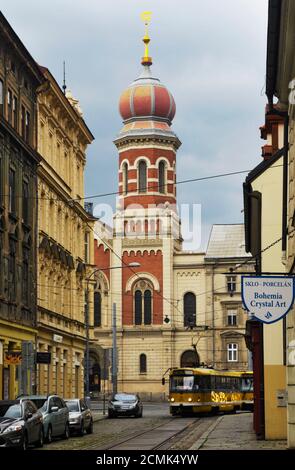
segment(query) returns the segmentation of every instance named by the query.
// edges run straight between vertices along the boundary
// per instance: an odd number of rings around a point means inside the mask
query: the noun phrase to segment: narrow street
[[[134,418],[100,419],[94,423],[94,431],[92,435],[85,434],[83,437],[74,435],[68,440],[57,439],[50,444],[45,444],[43,450],[129,450],[137,449],[146,450],[157,449],[161,450],[170,449],[187,449],[191,440],[191,444],[208,428],[212,425],[216,418],[208,417],[197,418],[193,417],[183,418],[170,416],[168,404],[164,403],[144,403],[144,409],[143,418],[137,419]]]

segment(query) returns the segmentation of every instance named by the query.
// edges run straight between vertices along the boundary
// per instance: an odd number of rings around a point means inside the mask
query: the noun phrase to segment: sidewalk
[[[287,446],[286,440],[276,441],[257,440],[253,428],[253,413],[238,413],[233,415],[224,415],[219,417],[210,427],[195,443],[189,450],[235,450],[240,449],[249,450],[284,450]]]
[[[90,410],[92,411],[93,421],[94,422],[98,422],[96,421],[102,420],[107,418],[107,411],[105,415],[103,414],[102,410],[98,411],[99,410]]]

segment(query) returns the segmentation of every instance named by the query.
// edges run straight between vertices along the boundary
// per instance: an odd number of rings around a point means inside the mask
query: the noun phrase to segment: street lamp
[[[111,269],[116,269],[133,268],[140,267],[140,263],[133,262],[123,266],[118,266],[106,268],[98,268],[93,271],[86,279],[85,307],[85,317],[86,337],[85,360],[84,375],[85,387],[84,391],[85,397],[89,397],[89,371],[90,367],[89,354],[89,282],[96,273],[100,271],[105,271]],[[112,327],[113,335],[112,340],[113,344],[112,353],[112,372],[113,392],[116,393],[117,391],[117,356],[116,333],[116,305],[117,304],[113,303],[113,310]]]

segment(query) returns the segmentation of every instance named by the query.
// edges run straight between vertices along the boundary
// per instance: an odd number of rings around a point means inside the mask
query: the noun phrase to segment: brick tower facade
[[[196,366],[201,363],[221,367],[226,361],[227,347],[233,343],[242,350],[239,356],[240,367],[246,367],[247,353],[243,340],[242,327],[231,329],[229,338],[223,334],[228,331],[225,322],[228,308],[236,309],[238,314],[241,302],[231,293],[227,292],[223,273],[229,261],[221,262],[219,269],[218,255],[214,262],[213,271],[205,253],[183,251],[179,217],[176,206],[176,154],[181,143],[171,127],[175,112],[175,102],[170,92],[151,72],[152,61],[146,49],[142,62],[143,69],[141,74],[120,96],[119,107],[124,125],[114,141],[118,150],[119,194],[112,229],[99,221],[96,225],[95,262],[98,269],[94,305],[94,337],[97,341],[91,349],[92,373],[93,391],[112,390],[111,381],[98,378],[108,375],[101,372],[106,366],[106,351],[111,349],[114,343],[114,335],[112,313],[114,304],[116,306],[118,390],[139,393],[145,398],[164,398],[167,391],[161,380],[169,368],[179,366]],[[225,293],[217,298],[212,291],[215,277],[224,284]],[[230,264],[241,258],[235,255],[235,243],[231,245]],[[218,321],[213,319],[214,311],[219,311]],[[217,237],[212,243],[219,246],[221,240]],[[219,325],[216,334],[211,326],[215,324]],[[236,244],[241,244],[240,228]],[[197,326],[204,330],[199,333],[193,329]],[[149,39],[146,34],[144,41],[147,46]],[[138,266],[128,267],[132,263]]]

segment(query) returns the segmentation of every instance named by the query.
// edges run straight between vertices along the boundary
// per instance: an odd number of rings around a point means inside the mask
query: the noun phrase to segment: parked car
[[[135,394],[118,393],[118,394],[113,395],[109,401],[108,406],[108,417],[113,418],[119,416],[134,416],[138,418],[143,416],[143,406],[139,396]]]
[[[44,439],[43,422],[42,412],[40,412],[32,401],[22,398],[14,400],[4,400],[0,401],[0,447],[16,447],[25,450],[27,449],[29,444],[34,444],[42,448]]]
[[[63,399],[56,395],[43,396],[34,395],[26,397],[26,398],[30,399],[37,407],[41,412],[43,416],[43,420],[44,434],[46,441],[50,443],[53,437],[57,437],[61,436],[68,440],[70,434],[69,421],[69,412],[67,407]]]
[[[66,399],[65,402],[68,408],[69,412],[69,423],[71,432],[77,432],[81,435],[84,435],[85,429],[88,434],[91,434],[93,431],[93,418],[92,413],[89,407],[84,399],[80,399],[74,398],[76,399]]]

